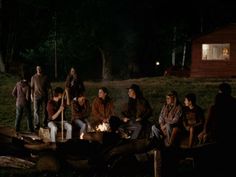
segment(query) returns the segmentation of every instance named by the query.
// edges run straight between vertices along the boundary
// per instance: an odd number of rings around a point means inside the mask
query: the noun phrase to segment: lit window
[[[202,60],[229,60],[230,58],[230,45],[229,43],[225,43],[223,44],[202,44]]]

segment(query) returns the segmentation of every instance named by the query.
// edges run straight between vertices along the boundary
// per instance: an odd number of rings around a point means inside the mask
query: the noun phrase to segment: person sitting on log
[[[127,130],[132,132],[130,138],[133,139],[137,139],[140,135],[141,132],[147,129],[148,121],[148,120],[152,115],[152,109],[149,103],[144,97],[142,92],[140,88],[137,84],[132,84],[128,89],[128,94],[129,98],[128,99],[128,103],[124,105],[123,109],[121,113],[123,117],[122,118],[123,123],[122,127]]]
[[[53,98],[52,99],[48,101],[47,106],[48,116],[49,114],[48,126],[50,129],[51,142],[56,142],[56,137],[58,128],[57,128],[59,125],[65,127],[66,131],[66,140],[71,139],[72,137],[72,127],[64,118],[64,110],[66,105],[63,97],[64,97],[63,90],[61,87],[56,87],[54,90]],[[62,131],[64,131],[63,129]]]
[[[81,136],[86,132],[89,125],[89,121],[88,121],[91,111],[91,107],[88,99],[83,95],[79,95],[79,96],[74,98],[72,102],[72,125],[76,125],[74,126],[73,127],[73,131],[75,130],[76,132],[76,127],[79,127],[80,129],[80,136]]]
[[[151,137],[155,137],[160,141],[164,140],[166,146],[173,146],[177,145],[178,141],[178,136],[181,129],[182,122],[181,121],[182,115],[183,109],[182,111],[182,106],[179,101],[176,91],[170,91],[166,96],[166,101],[163,106],[160,113],[157,125],[153,125],[152,128]]]
[[[197,141],[197,136],[200,132],[202,130],[205,118],[204,117],[204,113],[203,109],[199,106],[197,105],[196,100],[196,96],[194,93],[190,93],[185,96],[184,101],[185,106],[184,109],[183,120],[184,132],[187,132],[189,139],[188,146],[191,148]]]
[[[115,115],[115,110],[113,101],[109,95],[109,92],[107,88],[105,87],[100,87],[98,91],[98,96],[93,100],[92,105],[92,110],[90,123],[92,128],[95,131],[108,131],[109,127],[109,121],[110,117]]]

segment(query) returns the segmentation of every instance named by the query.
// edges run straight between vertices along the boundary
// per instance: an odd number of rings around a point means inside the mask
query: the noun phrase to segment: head
[[[61,99],[64,91],[61,87],[57,87],[54,89],[53,96],[60,99],[60,97]]]
[[[171,104],[175,105],[178,101],[178,97],[177,92],[173,90],[173,91],[168,92],[166,96],[166,104],[169,104],[167,105]]]
[[[231,95],[231,90],[232,92],[231,86],[227,83],[221,83],[219,86],[219,91],[218,92],[223,94],[226,95]]]
[[[37,74],[41,74],[42,73],[42,69],[41,66],[37,65],[39,66],[36,66],[36,70]]]
[[[197,105],[196,104],[196,95],[194,93],[190,93],[186,95],[185,94],[184,102],[185,106],[189,107]]]
[[[73,66],[70,70],[70,75],[75,75],[76,73],[76,71],[74,67]]]
[[[104,100],[106,100],[104,99],[108,96],[109,92],[107,88],[105,87],[101,87],[100,89],[99,87],[98,93],[98,97]]]
[[[85,96],[81,94],[81,96],[80,94],[77,98],[77,102],[78,100],[79,105],[81,105],[81,106],[85,104],[86,98]]]
[[[128,89],[128,95],[129,97],[134,99],[138,97],[142,97],[142,92],[140,88],[137,84],[132,84]]]

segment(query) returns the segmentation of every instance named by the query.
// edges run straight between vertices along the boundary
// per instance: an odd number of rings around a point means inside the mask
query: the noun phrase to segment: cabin
[[[214,31],[207,34],[202,35],[193,39],[192,42],[192,51],[191,66],[190,77],[206,77],[229,78],[236,77],[236,24],[229,24],[225,26],[220,28],[219,28]]]

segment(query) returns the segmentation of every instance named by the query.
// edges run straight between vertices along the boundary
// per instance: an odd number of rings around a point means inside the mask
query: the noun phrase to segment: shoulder
[[[85,104],[89,105],[90,103],[91,102],[87,99],[85,99]]]
[[[18,81],[16,84],[16,86],[20,86],[21,85],[21,81]]]
[[[36,76],[37,78],[37,74],[34,74],[31,78],[31,79],[35,79]]]
[[[47,104],[49,105],[53,105],[55,102],[55,101],[51,99],[52,100],[49,100]]]
[[[102,101],[98,98],[100,97],[95,97],[92,102],[94,104],[100,103]]]

